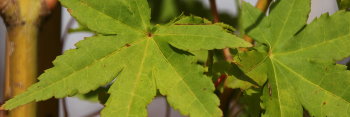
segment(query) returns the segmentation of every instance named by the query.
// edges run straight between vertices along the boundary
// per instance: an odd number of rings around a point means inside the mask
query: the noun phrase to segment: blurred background
[[[83,39],[92,35],[92,33],[86,32],[71,33],[67,33],[67,29],[72,28],[77,28],[78,26],[77,21],[73,20],[65,8],[62,8],[61,11],[62,16],[61,29],[61,33],[64,37],[62,52],[66,50],[75,48],[74,44],[79,41]],[[88,101],[84,101],[76,97],[67,97],[66,100],[68,111],[69,116],[74,117],[84,117],[100,111],[104,107],[100,104]],[[336,0],[312,0],[311,13],[310,13],[308,22],[319,16],[324,13],[328,13],[332,14],[338,10]],[[238,14],[237,3],[235,0],[217,0],[217,6],[219,11],[222,15],[222,19],[226,22],[230,24],[235,21],[235,17]],[[5,46],[6,29],[1,18],[0,19],[0,91],[3,91],[3,81],[5,62],[4,58]],[[164,97],[157,97],[148,107],[149,117],[164,117],[165,115],[167,103]],[[198,4],[200,9],[209,10],[209,0],[193,0]],[[177,111],[171,110],[171,117],[182,117]],[[158,10],[152,10],[152,16],[162,11],[161,9],[154,8]],[[255,6],[257,0],[244,0]],[[60,117],[63,117],[62,112],[62,102],[60,102]],[[206,16],[202,13],[197,14],[194,12],[188,11],[196,15]],[[151,5],[157,6],[157,2],[154,2]],[[0,101],[3,97],[2,93],[0,93]],[[187,0],[177,0],[181,2]],[[151,19],[155,21],[159,19],[157,19]],[[163,21],[157,21],[160,22],[165,22]],[[235,25],[234,23],[231,25]],[[152,1],[158,1],[154,0]],[[164,0],[162,1],[168,1]],[[186,11],[186,9],[183,10]]]

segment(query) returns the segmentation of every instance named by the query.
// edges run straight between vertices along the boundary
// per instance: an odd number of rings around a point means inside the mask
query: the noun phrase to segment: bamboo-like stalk
[[[36,81],[37,73],[37,38],[39,18],[41,14],[42,6],[42,0],[5,0],[1,2],[5,4],[1,9],[7,25],[8,35],[6,42],[7,46],[6,55],[7,61],[6,70],[7,76],[6,80],[7,83],[6,88],[11,88],[6,90],[6,96],[12,97],[19,94],[23,92],[31,85]],[[36,117],[36,103],[30,103],[17,108],[10,111],[9,114],[10,117]]]
[[[10,54],[10,64],[9,68],[10,78],[10,84],[12,96],[18,95],[23,92],[31,85],[36,82],[37,70],[37,55],[36,57],[37,51],[37,28],[34,26],[28,25],[20,26],[13,28],[9,30],[9,36],[8,40],[10,43],[10,50],[8,51]],[[31,103],[26,105],[22,106],[10,111],[10,117],[36,117],[36,103]]]

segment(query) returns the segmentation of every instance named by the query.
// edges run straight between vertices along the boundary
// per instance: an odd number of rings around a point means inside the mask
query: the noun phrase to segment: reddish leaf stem
[[[213,22],[215,23],[220,22],[220,18],[218,12],[216,4],[216,0],[210,0],[211,13],[213,17]],[[221,51],[223,51],[223,55],[224,55],[226,61],[231,62],[232,60],[233,59],[230,51],[229,48],[225,48]]]
[[[171,115],[171,109],[170,105],[166,102],[165,101],[166,105],[166,110],[165,117],[170,117]]]
[[[216,23],[220,21],[220,20],[217,8],[216,4],[216,0],[210,0],[210,4],[212,16],[214,17],[213,22]]]
[[[217,80],[214,84],[215,84],[215,87],[217,87],[223,82],[226,80],[227,76],[226,74],[222,74]]]
[[[67,105],[66,98],[63,98],[62,101],[63,111],[64,117],[70,117],[68,116],[68,112]]]

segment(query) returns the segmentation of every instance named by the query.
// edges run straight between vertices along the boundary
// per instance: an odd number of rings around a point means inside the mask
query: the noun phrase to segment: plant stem
[[[2,108],[0,106],[0,117],[7,117],[7,113],[6,112],[8,111],[6,111]],[[0,103],[1,106],[3,103]]]
[[[39,18],[42,13],[42,0],[17,0],[19,1],[11,0],[1,0],[5,5],[1,8],[5,21],[7,25],[8,35],[6,44],[7,50],[6,49],[7,67],[6,72],[8,75],[6,79],[10,84],[9,86],[10,90],[6,89],[6,91],[10,91],[11,97],[19,94],[23,92],[31,85],[36,81],[37,73],[37,39]],[[19,107],[10,111],[9,115],[15,117],[36,117],[36,103],[31,103],[26,105]]]
[[[256,9],[257,8],[263,12],[266,12],[271,2],[271,0],[259,0],[256,5]]]
[[[212,13],[213,18],[213,22],[216,23],[220,21],[220,19],[217,8],[216,4],[216,0],[210,0],[211,13]],[[224,55],[226,61],[231,62],[232,60],[232,56],[230,51],[229,48],[225,48],[221,51],[223,51],[223,55]],[[207,56],[211,55],[209,51],[209,55]]]
[[[225,117],[226,112],[228,109],[230,95],[232,94],[232,89],[226,88],[224,88],[224,91],[222,95],[221,93],[220,100],[220,108],[223,112],[223,113]],[[214,21],[212,22],[216,23],[220,21],[219,15],[218,12],[216,5],[216,0],[210,0],[210,4],[212,16],[214,17]],[[226,61],[231,62],[233,59],[230,51],[229,48],[224,48],[222,51],[225,59]],[[213,60],[214,51],[212,50],[210,50],[208,55],[208,59],[207,63],[212,62]],[[211,71],[211,65],[209,68],[209,71]]]
[[[63,111],[64,117],[70,117],[68,116],[68,112],[67,105],[66,98],[63,98],[62,101]]]
[[[61,40],[61,43],[64,43],[66,40],[67,34],[68,36],[69,29],[73,26],[74,22],[74,18],[72,17],[71,17],[65,27],[63,31],[63,33],[60,40]]]
[[[37,72],[37,38],[36,40],[37,34],[37,28],[32,25],[26,25],[24,26],[17,26],[9,30],[9,36],[8,40],[10,44],[10,50],[6,52],[10,53],[10,64],[9,68],[10,77],[11,97],[19,94],[23,92],[31,85],[36,82]],[[10,111],[10,116],[20,117],[29,116],[36,116],[36,103],[31,103],[26,105],[25,105]]]
[[[227,115],[229,115],[233,114],[233,116],[231,117],[237,117],[237,116],[240,112],[242,109],[242,108],[239,104],[239,102],[238,102],[242,94],[242,91],[241,90],[237,90],[239,91],[235,94],[237,95],[232,99],[231,109],[229,109],[231,113]]]
[[[205,64],[206,67],[207,65],[208,69],[207,75],[210,75],[212,72],[212,67],[214,60],[213,55],[214,57],[214,50],[209,50],[208,53],[207,60]],[[215,23],[219,22],[219,17],[216,5],[216,1],[214,0],[209,0],[211,9],[211,13],[214,18],[213,21]]]
[[[220,21],[220,20],[217,8],[216,4],[216,0],[210,0],[209,3],[210,1],[211,13],[214,19],[213,20],[214,23],[216,23]]]
[[[171,109],[170,105],[166,102],[165,101],[166,105],[166,111],[165,115],[166,113],[165,117],[170,117],[171,115]]]

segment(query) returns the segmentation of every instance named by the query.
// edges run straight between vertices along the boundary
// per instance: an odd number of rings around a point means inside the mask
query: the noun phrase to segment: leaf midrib
[[[308,83],[313,85],[318,88],[331,95],[348,103],[349,105],[350,103],[350,102],[344,99],[344,98],[337,95],[331,92],[316,84],[312,82],[307,79],[302,75],[295,71],[291,68],[284,64],[280,61],[277,59],[272,59],[275,61],[283,67],[289,71],[297,76],[304,81]]]
[[[156,43],[154,39],[153,41],[161,54],[161,56],[169,65],[182,81],[183,82],[186,84],[187,85],[185,85],[188,90],[192,95],[198,102],[201,102],[195,93],[193,92],[192,91],[187,82],[185,82],[184,78],[181,76],[171,63],[171,62],[168,61],[168,60],[161,50],[160,47],[157,42]],[[204,109],[209,116],[210,114],[207,109],[206,107],[205,109],[206,105],[205,107],[202,103],[198,103],[200,104],[202,108],[205,108]]]
[[[282,52],[277,52],[272,55],[276,56],[286,55],[299,52],[304,50],[313,48],[324,45],[325,44],[332,43],[333,41],[337,41],[345,39],[349,39],[344,37],[350,37],[350,34],[347,35],[345,35],[337,37],[333,39],[325,40],[327,41],[322,41],[321,43],[313,44],[313,45],[302,48],[301,48],[294,50]]]
[[[141,14],[140,10],[141,12],[139,5],[137,1],[136,2],[137,8],[139,13],[138,13],[141,19],[141,21],[143,25],[144,30],[147,30],[147,26],[148,27],[145,22],[145,21],[141,15],[140,12]],[[134,2],[135,2],[135,1],[134,0]]]
[[[274,74],[274,78],[276,82],[275,81],[276,88],[277,92],[276,90],[278,101],[278,106],[280,110],[279,109],[280,113],[279,111],[280,117],[284,117],[282,115],[282,109],[281,102],[280,98],[281,98],[280,94],[279,89],[278,79],[276,73],[277,73],[276,66],[275,66],[273,61],[272,58],[268,59],[272,62],[271,63],[273,70]]]
[[[253,66],[246,71],[247,74],[251,72],[256,68],[258,67],[266,61],[264,60],[266,60],[270,57],[266,54],[263,59]]]
[[[262,26],[266,25],[263,23],[266,23],[267,17],[266,15],[263,15],[264,17],[260,22],[258,25],[259,26],[257,26],[253,29],[256,30],[262,35],[263,40],[265,40],[265,42],[269,45],[270,51],[271,49],[271,44],[268,40],[266,34],[265,36],[266,33],[262,33],[262,28],[260,28],[260,25],[264,25]],[[253,16],[251,12],[247,12],[249,13],[249,16],[252,16],[250,18]],[[270,29],[266,28],[268,31],[270,31]],[[246,33],[248,34],[249,36],[249,33],[252,31]],[[271,34],[269,32],[267,33],[269,34]]]
[[[282,33],[282,31],[283,33],[285,29],[288,21],[290,17],[290,13],[291,14],[293,10],[296,10],[294,9],[290,9],[295,7],[293,7],[295,5],[297,0],[294,0],[291,6],[292,7],[287,10],[289,10],[288,13],[287,18],[286,16],[287,19],[282,22],[284,22],[282,28],[278,34],[276,38],[277,40],[273,43],[275,44],[270,46],[273,46],[271,49],[272,50],[273,50],[275,49],[273,48],[277,46],[274,46],[274,45],[275,45],[279,43],[280,40],[282,40],[280,37]],[[283,20],[281,18],[278,19]]]
[[[139,32],[143,34],[145,31],[138,29],[135,28],[130,26],[130,25],[127,24],[121,21],[116,19],[111,16],[107,15],[95,8],[86,3],[81,0],[79,0],[79,2],[80,4],[88,7],[94,10],[98,13],[108,17],[112,19],[115,19],[113,20],[119,24],[121,24],[131,29],[131,30],[135,30],[133,31]]]
[[[134,93],[138,87],[141,85],[137,85],[141,82],[140,81],[139,79],[142,77],[140,77],[142,72],[144,68],[144,64],[148,51],[147,51],[149,47],[149,40],[151,39],[146,39],[147,42],[146,43],[143,55],[140,66],[139,70],[137,74],[137,76],[135,80],[134,86],[131,92],[129,93]],[[132,96],[130,101],[129,101],[127,109],[128,109],[126,117],[130,117],[129,116],[131,110],[131,106],[135,97],[133,96]]]
[[[123,50],[124,49],[128,48],[128,46],[123,46],[123,47],[116,50],[107,55],[102,57],[98,59],[96,59],[90,64],[78,70],[74,70],[71,74],[66,75],[68,76],[61,77],[63,78],[46,86],[45,89],[54,86],[59,83],[64,81],[72,75],[78,72],[88,68],[89,67],[93,65],[98,63],[98,62],[103,60],[104,59],[108,58],[110,56],[117,54]],[[30,95],[24,96],[24,98],[28,97],[32,97],[30,96],[35,95],[40,92],[44,89],[42,86],[41,88],[36,90],[32,90],[32,93],[28,94]],[[138,43],[142,42],[143,38],[139,39],[130,44],[130,45],[134,45]],[[36,97],[35,99],[37,99]]]
[[[229,40],[229,39],[221,37],[223,38],[221,38],[217,36],[205,36],[201,35],[189,34],[176,34],[166,33],[162,33],[160,34],[155,34],[155,36],[160,36],[158,37],[165,36],[193,36],[205,38],[211,38],[222,39]]]

